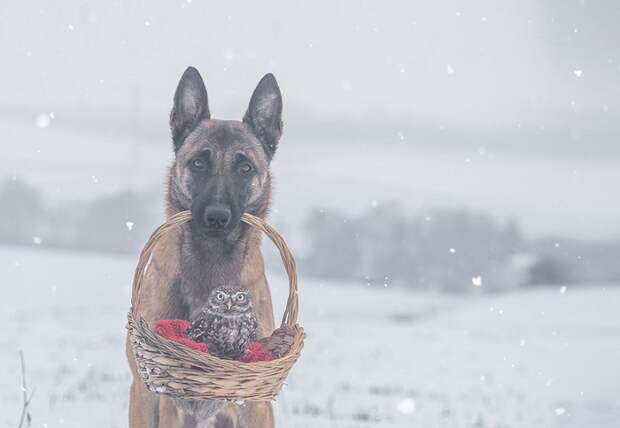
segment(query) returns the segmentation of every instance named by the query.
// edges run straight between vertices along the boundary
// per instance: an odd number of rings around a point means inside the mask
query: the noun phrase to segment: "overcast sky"
[[[65,0],[61,1],[0,2],[0,144],[5,144],[7,156],[0,157],[0,176],[16,175],[45,188],[48,198],[68,199],[110,192],[126,186],[160,186],[171,153],[167,117],[176,83],[187,65],[198,66],[207,83],[211,112],[219,118],[241,118],[256,83],[267,72],[275,72],[284,95],[285,138],[274,166],[283,177],[277,192],[283,212],[324,204],[362,210],[370,200],[396,199],[414,209],[450,205],[486,210],[502,218],[515,216],[530,232],[602,237],[619,234],[617,185],[620,166],[620,1],[535,0],[407,1],[396,2],[330,1],[294,2],[277,1],[89,1]],[[36,128],[35,115],[57,112],[49,128]],[[300,183],[306,184],[303,207],[298,203]],[[94,157],[90,154],[98,147],[106,148]],[[141,150],[152,154],[143,160]]]
[[[521,126],[560,126],[576,118],[593,117],[609,127],[620,120],[620,3],[616,1],[497,1],[493,0],[372,2],[350,1],[276,2],[168,1],[55,1],[2,2],[0,6],[0,50],[4,53],[0,70],[1,108],[73,109],[163,112],[169,109],[172,92],[185,65],[197,65],[206,80],[215,116],[241,115],[253,87],[264,72],[273,71],[282,85],[286,104],[321,115],[354,119],[373,117],[400,120],[429,119],[434,122],[485,129]]]

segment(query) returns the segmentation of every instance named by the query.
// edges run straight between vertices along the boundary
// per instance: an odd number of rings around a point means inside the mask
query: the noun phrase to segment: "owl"
[[[258,323],[254,311],[249,292],[244,289],[220,287],[213,290],[210,294],[206,304],[199,314],[197,318],[192,321],[186,334],[193,341],[206,343],[209,347],[209,353],[223,359],[238,359],[243,355],[250,343],[256,341]]]

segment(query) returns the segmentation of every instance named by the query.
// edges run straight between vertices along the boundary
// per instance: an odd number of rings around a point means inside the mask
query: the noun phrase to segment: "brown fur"
[[[268,210],[271,192],[269,164],[279,137],[281,104],[274,110],[269,110],[274,99],[281,103],[279,91],[272,76],[266,76],[257,87],[243,122],[210,120],[205,89],[201,92],[202,80],[194,69],[188,69],[179,84],[171,121],[175,144],[176,160],[170,169],[167,197],[167,216],[190,208],[195,217],[202,215],[204,201],[221,203],[227,198],[233,200],[230,204],[240,211],[264,217]],[[234,223],[225,235],[210,236],[198,220],[193,220],[167,236],[154,251],[151,263],[137,301],[137,313],[151,324],[160,319],[190,319],[199,311],[213,288],[225,285],[247,288],[250,292],[258,321],[258,337],[269,336],[274,329],[274,322],[271,295],[264,271],[264,263],[260,248],[261,238],[259,232],[240,222]],[[267,428],[275,426],[271,403],[247,403],[239,405],[215,401],[199,401],[177,400],[147,391],[137,370],[131,344],[127,342],[126,351],[133,377],[130,393],[129,424],[131,428],[207,428]],[[212,165],[209,179],[200,177],[187,167],[193,157],[205,151],[209,152],[209,160]],[[251,161],[256,170],[254,175],[244,181],[235,176],[234,163],[240,154]],[[264,112],[277,113],[277,117],[264,116]],[[261,91],[266,92],[271,98],[262,97]],[[241,183],[234,187],[235,180]]]

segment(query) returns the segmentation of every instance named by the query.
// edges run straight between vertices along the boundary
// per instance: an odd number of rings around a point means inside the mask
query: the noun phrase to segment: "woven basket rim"
[[[143,330],[148,329],[157,339],[160,342],[166,343],[167,346],[185,354],[190,355],[198,362],[205,363],[209,363],[214,360],[232,367],[247,367],[249,363],[254,367],[258,366],[269,367],[279,367],[283,362],[296,361],[299,357],[298,353],[290,352],[280,357],[265,361],[256,361],[248,363],[237,360],[222,359],[212,354],[193,349],[180,343],[170,340],[158,335],[149,327],[147,322],[141,317],[136,319],[131,312],[128,315],[128,324],[138,324]],[[303,328],[297,324],[291,329],[296,339],[302,342],[305,335]]]

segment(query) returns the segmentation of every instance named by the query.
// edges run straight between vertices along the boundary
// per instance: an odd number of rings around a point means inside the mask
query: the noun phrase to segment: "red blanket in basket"
[[[208,352],[208,344],[196,342],[186,337],[185,333],[190,326],[190,322],[186,320],[158,320],[155,325],[155,332],[159,335],[167,339],[202,352]],[[246,363],[262,361],[269,361],[273,360],[273,355],[268,351],[258,342],[253,342],[248,348],[243,356],[238,360]]]

